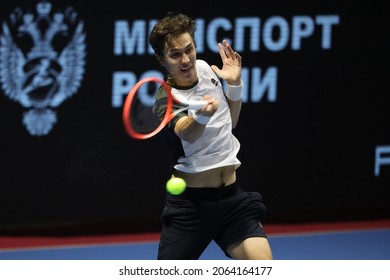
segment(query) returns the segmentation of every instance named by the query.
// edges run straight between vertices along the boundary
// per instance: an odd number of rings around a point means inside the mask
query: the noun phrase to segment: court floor
[[[372,221],[303,224],[295,225],[265,225],[275,260],[390,260],[390,220],[376,220]],[[33,236],[0,236],[0,260],[155,260],[158,246],[158,233],[145,233],[139,234],[98,236],[65,236],[61,237]],[[216,244],[212,242],[201,257],[200,260],[228,260]]]

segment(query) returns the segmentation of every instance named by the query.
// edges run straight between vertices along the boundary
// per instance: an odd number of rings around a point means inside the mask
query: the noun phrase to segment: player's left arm
[[[219,51],[223,65],[221,70],[215,65],[211,65],[211,67],[216,74],[224,80],[226,81],[227,85],[226,95],[230,110],[231,114],[233,128],[237,125],[242,105],[242,95],[243,83],[241,79],[242,59],[240,55],[232,49],[231,45],[226,42],[228,41],[224,40],[218,44]]]

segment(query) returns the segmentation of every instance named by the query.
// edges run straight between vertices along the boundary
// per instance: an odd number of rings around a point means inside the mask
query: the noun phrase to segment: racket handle
[[[198,101],[190,101],[188,105],[188,108],[193,110],[198,110],[204,107],[204,106],[208,104],[208,102],[204,100],[200,100]]]

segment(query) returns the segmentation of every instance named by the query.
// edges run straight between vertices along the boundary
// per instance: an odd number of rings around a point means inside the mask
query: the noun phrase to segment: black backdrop
[[[239,155],[242,165],[238,170],[239,183],[247,190],[260,191],[268,208],[267,223],[288,223],[390,218],[390,208],[387,189],[390,185],[390,165],[382,163],[378,177],[374,175],[376,147],[390,147],[388,98],[389,88],[389,19],[382,4],[374,3],[359,4],[355,1],[254,1],[244,0],[230,8],[218,2],[204,1],[145,1],[135,4],[131,1],[114,0],[98,4],[90,1],[46,1],[53,4],[53,10],[72,6],[84,24],[86,54],[84,75],[76,92],[54,108],[58,119],[47,135],[31,136],[22,121],[24,113],[29,109],[9,97],[4,87],[7,82],[4,68],[12,75],[15,70],[2,63],[2,87],[0,94],[0,233],[9,234],[29,233],[126,232],[154,231],[160,229],[159,219],[164,196],[164,185],[169,175],[167,153],[158,137],[140,142],[130,139],[124,131],[121,120],[121,106],[113,104],[113,72],[129,71],[138,75],[159,67],[151,54],[114,55],[115,21],[127,21],[130,25],[137,20],[147,21],[160,18],[169,10],[177,10],[208,23],[218,18],[224,18],[234,24],[236,18],[260,18],[263,25],[272,17],[278,16],[288,22],[290,40],[283,49],[272,51],[261,41],[259,50],[251,51],[247,47],[241,52],[247,69],[261,68],[264,73],[272,67],[277,68],[277,98],[272,101],[263,96],[262,100],[245,102],[239,125],[235,131],[242,145]],[[337,15],[340,22],[332,26],[331,47],[327,49],[321,48],[321,30],[317,24],[312,35],[303,39],[299,50],[291,48],[293,19],[302,15],[314,20],[318,15]],[[36,1],[8,1],[1,2],[0,21],[9,24],[10,14],[18,7],[24,12],[35,12]],[[206,47],[197,56],[219,66],[219,55]],[[233,38],[232,32],[218,33]],[[383,154],[381,159],[388,159],[390,154]],[[277,29],[272,36],[278,37]]]

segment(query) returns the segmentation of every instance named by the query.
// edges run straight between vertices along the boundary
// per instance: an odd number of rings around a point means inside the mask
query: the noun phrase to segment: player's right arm
[[[192,143],[201,137],[206,126],[208,120],[217,110],[219,106],[218,100],[212,97],[206,96],[205,95],[204,99],[208,100],[210,104],[208,104],[201,109],[197,111],[196,116],[183,116],[176,122],[174,130],[175,134],[183,140]]]

